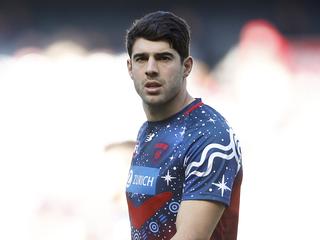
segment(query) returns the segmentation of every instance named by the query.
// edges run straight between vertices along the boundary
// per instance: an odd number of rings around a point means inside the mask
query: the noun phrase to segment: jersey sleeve
[[[230,204],[232,190],[237,175],[241,167],[241,151],[239,146],[239,142],[236,137],[231,128],[221,128],[217,131],[208,131],[204,134],[198,137],[190,147],[185,158],[184,164],[185,172],[185,177],[182,200],[202,200],[217,201],[229,206]]]

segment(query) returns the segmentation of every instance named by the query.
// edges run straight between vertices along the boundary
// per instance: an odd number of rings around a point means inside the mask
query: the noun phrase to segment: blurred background
[[[169,10],[186,19],[192,28],[191,54],[195,57],[195,68],[188,80],[188,88],[194,97],[199,97],[222,113],[233,127],[242,143],[244,174],[242,190],[238,239],[319,239],[318,218],[320,211],[319,176],[320,159],[317,153],[320,130],[320,22],[319,1],[221,1],[161,0],[74,1],[0,0],[0,235],[0,239],[55,240],[129,240],[130,228],[124,196],[127,173],[137,131],[145,119],[140,100],[137,96],[127,72],[124,39],[126,30],[134,20],[151,11],[160,10]]]

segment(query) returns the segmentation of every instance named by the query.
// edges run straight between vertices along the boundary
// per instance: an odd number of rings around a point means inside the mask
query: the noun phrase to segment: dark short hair
[[[126,37],[126,45],[129,56],[131,57],[132,53],[132,48],[137,38],[143,38],[152,41],[165,41],[169,43],[171,47],[177,51],[180,56],[181,61],[189,56],[190,32],[190,28],[184,19],[181,18],[170,12],[160,11],[150,13],[139,19],[135,20],[130,29],[128,29]]]

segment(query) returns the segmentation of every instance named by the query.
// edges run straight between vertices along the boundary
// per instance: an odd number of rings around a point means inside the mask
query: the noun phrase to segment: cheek
[[[173,67],[165,69],[165,73],[167,77],[167,79],[170,79],[172,81],[179,82],[180,78],[183,78],[183,73],[182,68]]]
[[[131,79],[133,79],[133,82],[136,89],[138,90],[140,85],[141,85],[140,82],[140,80],[139,82],[135,76]]]
[[[134,80],[138,80],[142,78],[143,78],[144,74],[144,72],[143,68],[137,68],[133,67],[131,72],[132,76],[132,78],[136,79]]]
[[[132,71],[132,75],[131,77],[133,81],[134,86],[137,92],[140,92],[142,88],[142,77],[138,75],[140,74],[134,71]]]

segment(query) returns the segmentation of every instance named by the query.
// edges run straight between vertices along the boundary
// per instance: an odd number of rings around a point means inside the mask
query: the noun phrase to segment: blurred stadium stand
[[[256,1],[205,1],[181,0],[165,1],[155,0],[151,1],[141,0],[132,1],[122,0],[103,1],[99,0],[83,1],[71,0],[67,1],[59,0],[52,1],[26,0],[5,0],[0,2],[0,53],[9,54],[22,47],[31,46],[44,47],[62,37],[71,39],[89,49],[108,48],[113,51],[118,52],[124,51],[123,38],[125,31],[133,19],[140,17],[147,12],[161,9],[173,11],[182,16],[189,22],[192,28],[192,36],[193,40],[192,49],[193,55],[203,60],[211,66],[215,65],[237,41],[241,27],[250,19],[261,18],[268,20],[273,24],[287,37],[296,37],[320,35],[320,15],[317,10],[320,5],[319,1],[290,1],[286,0]]]
[[[142,16],[147,12],[160,9],[173,11],[187,19],[192,29],[192,54],[195,58],[195,66],[188,80],[188,88],[193,96],[201,97],[224,115],[235,129],[242,143],[244,170],[238,240],[257,239],[262,240],[277,239],[320,239],[318,231],[319,201],[319,158],[317,153],[320,131],[320,67],[320,18],[318,2],[289,0],[253,1],[152,0],[72,1],[0,0],[0,187],[1,191],[0,210],[0,239],[13,240],[128,240],[130,230],[124,197],[125,181],[134,141],[139,127],[145,119],[140,100],[133,89],[131,80],[127,73],[124,40],[125,31],[134,19]]]

